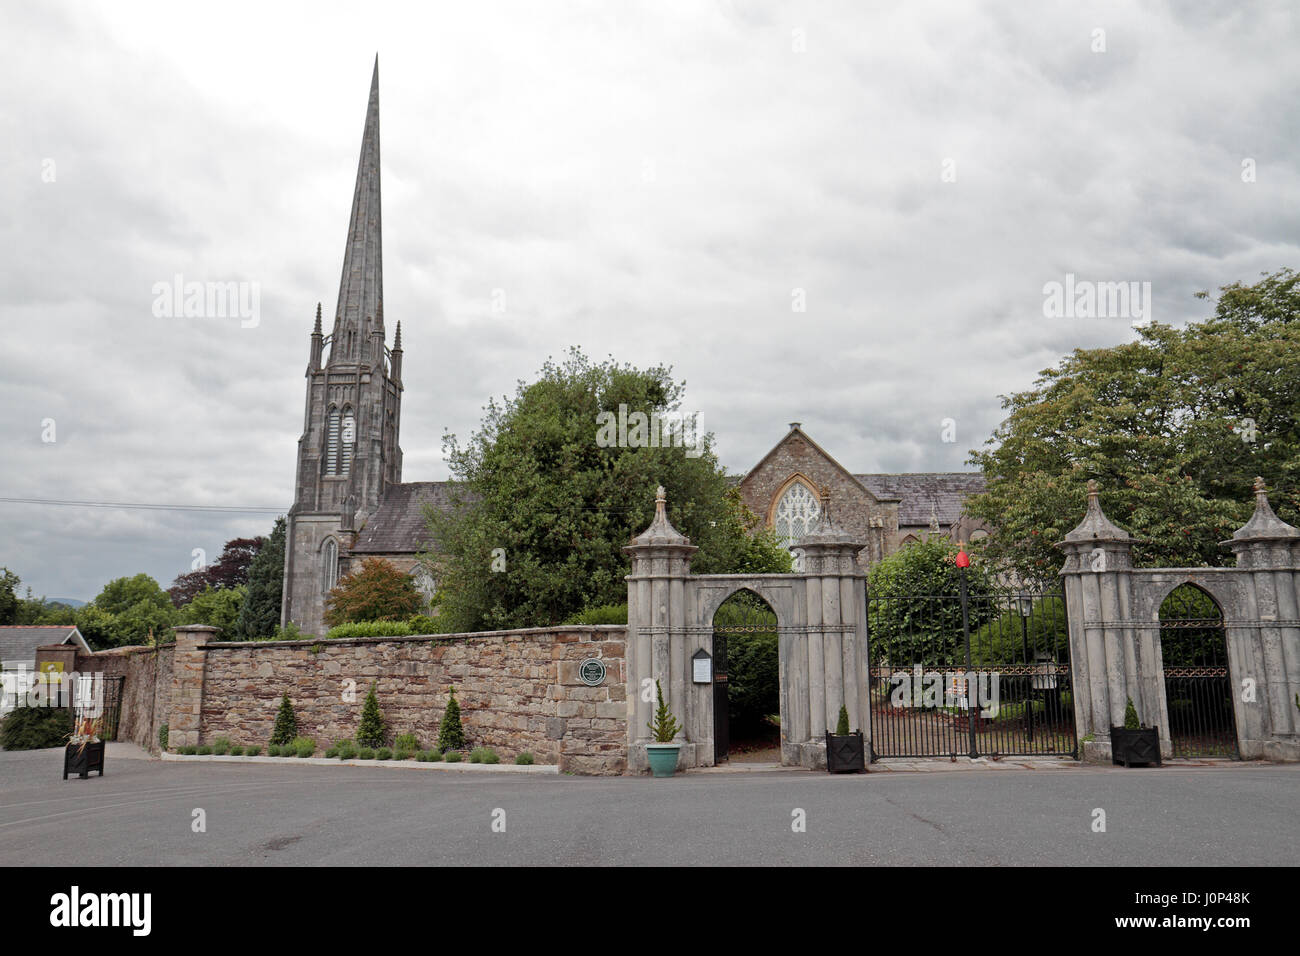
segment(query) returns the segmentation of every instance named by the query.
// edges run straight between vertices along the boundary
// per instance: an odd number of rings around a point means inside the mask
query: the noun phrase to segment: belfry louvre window
[[[337,475],[339,466],[340,418],[340,413],[337,408],[331,407],[328,413],[327,422],[327,434],[325,464],[325,475]]]
[[[340,463],[341,474],[349,475],[355,446],[355,419],[351,408],[344,409],[342,421]]]
[[[820,511],[818,502],[811,490],[803,482],[795,481],[785,492],[778,503],[774,517],[774,530],[787,548],[792,548],[796,542],[815,527]]]

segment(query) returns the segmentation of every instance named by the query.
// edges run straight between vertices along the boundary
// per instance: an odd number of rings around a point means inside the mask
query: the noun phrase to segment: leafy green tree
[[[1106,515],[1140,540],[1135,559],[1142,566],[1223,566],[1232,555],[1219,545],[1251,515],[1253,477],[1263,475],[1272,489],[1272,505],[1283,520],[1300,524],[1300,375],[1300,275],[1284,269],[1251,286],[1222,286],[1213,318],[1178,329],[1157,323],[1138,329],[1136,340],[1116,347],[1076,351],[1040,374],[1032,389],[1002,398],[1008,417],[971,460],[988,478],[987,491],[968,500],[967,511],[997,528],[986,544],[988,557],[1012,567],[1025,579],[1052,580],[1063,560],[1054,545],[1080,520],[1089,478],[1100,482]]]
[[[408,619],[421,610],[424,600],[410,575],[401,571],[388,561],[378,558],[370,558],[363,561],[361,569],[345,577],[330,593],[327,599],[324,621],[330,627],[352,622],[386,620],[400,621]]]
[[[216,590],[240,587],[248,583],[251,565],[267,540],[259,537],[231,539],[224,546],[222,552],[216,561],[198,570],[182,574],[176,578],[168,593],[175,607],[180,608],[186,605],[198,594],[208,588]]]
[[[286,518],[278,517],[273,530],[253,559],[248,572],[247,595],[234,628],[234,637],[243,640],[255,640],[274,636],[281,617],[286,533]]]
[[[21,599],[18,595],[18,589],[21,583],[20,578],[7,568],[0,568],[0,625],[11,625],[17,622]]]
[[[965,648],[960,597],[960,576],[954,562],[959,548],[947,539],[933,538],[912,543],[874,564],[868,575],[868,627],[871,663],[905,667],[915,663],[929,664],[964,663]],[[1000,611],[1002,606],[986,598],[997,591],[993,572],[986,561],[973,560],[967,571],[968,616],[972,633]]]
[[[179,616],[166,593],[153,578],[145,574],[138,574],[133,577],[122,577],[109,582],[93,602],[76,611],[75,622],[91,646],[100,649],[111,647],[146,644],[151,641],[163,643],[173,639],[171,628],[179,622]]]
[[[465,748],[466,740],[462,724],[459,704],[455,697],[454,686],[449,689],[449,699],[440,726],[438,744],[440,750],[460,750]]]
[[[245,585],[234,588],[215,589],[210,586],[197,595],[179,613],[179,624],[201,624],[221,628],[221,638],[229,639],[234,635],[235,625],[246,599],[247,591]]]
[[[363,703],[361,717],[355,739],[359,746],[377,748],[383,746],[386,738],[387,728],[378,704],[375,685],[372,684]]]
[[[648,439],[636,448],[609,442],[608,416],[618,417],[622,405],[630,426],[637,412],[647,417],[680,414],[683,386],[671,380],[670,368],[639,369],[610,360],[595,365],[577,348],[560,364],[547,360],[536,382],[519,384],[514,397],[490,401],[480,428],[463,447],[449,434],[443,448],[460,487],[459,508],[427,512],[435,550],[423,558],[440,586],[440,612],[456,631],[553,625],[589,608],[625,602],[629,557],[621,550],[653,517],[656,486],[664,485],[670,501],[670,520],[700,548],[692,565],[696,573],[789,571],[790,557],[772,534],[758,529],[758,518],[745,510],[713,453],[712,435],[690,435],[684,447],[649,447],[649,431],[640,437],[630,427],[625,444]]]
[[[284,694],[278,710],[269,744],[274,745],[287,745],[297,736],[298,724],[292,704],[287,694]]]
[[[92,603],[100,609],[111,614],[119,614],[143,602],[161,608],[170,607],[171,603],[166,592],[160,586],[156,580],[143,572],[132,577],[122,577],[109,582]]]

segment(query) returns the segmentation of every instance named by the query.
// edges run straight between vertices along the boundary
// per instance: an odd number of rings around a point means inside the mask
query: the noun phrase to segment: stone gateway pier
[[[857,564],[857,553],[864,545],[834,527],[827,493],[819,526],[799,540],[801,572],[792,574],[744,575],[691,575],[689,566],[696,549],[667,519],[665,490],[659,489],[653,523],[624,549],[632,558],[629,591],[627,651],[628,767],[633,770],[647,770],[646,749],[658,682],[668,706],[682,724],[679,766],[685,768],[715,765],[714,697],[712,683],[696,682],[693,661],[700,651],[713,655],[713,615],[726,599],[742,589],[754,592],[774,610],[778,621],[781,755],[783,765],[820,769],[826,766],[825,733],[834,729],[840,706],[847,707],[851,724],[870,743],[870,710],[867,682],[865,576]]]

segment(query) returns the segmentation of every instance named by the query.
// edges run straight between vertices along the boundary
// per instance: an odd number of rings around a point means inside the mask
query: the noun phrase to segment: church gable
[[[880,550],[878,540],[887,528],[892,529],[891,502],[880,500],[803,431],[799,423],[792,423],[789,431],[765,457],[743,477],[739,485],[743,501],[767,525],[791,542],[815,526],[821,512],[825,492],[830,491],[835,522],[867,547],[862,558],[868,561]]]

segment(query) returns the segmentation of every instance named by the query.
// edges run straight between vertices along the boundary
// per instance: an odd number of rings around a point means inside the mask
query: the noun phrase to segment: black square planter
[[[102,778],[104,770],[105,741],[100,741],[95,743],[89,743],[82,747],[78,745],[69,745],[65,747],[65,760],[63,772],[63,779],[67,779],[70,773],[85,779],[91,771],[97,771]]]
[[[1133,764],[1148,764],[1161,765],[1160,741],[1157,728],[1126,729],[1121,727],[1111,727],[1112,760],[1113,764],[1123,764],[1126,768]]]
[[[863,733],[859,731],[848,735],[826,734],[826,752],[827,770],[832,773],[865,772],[865,754]]]

